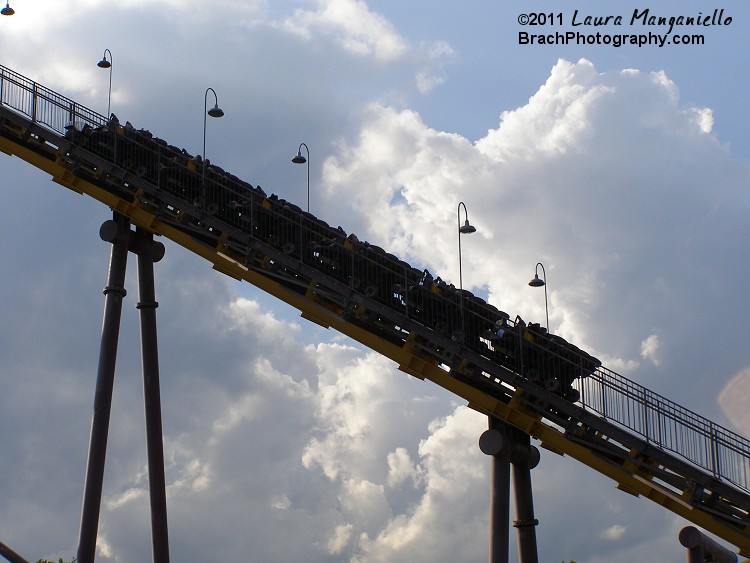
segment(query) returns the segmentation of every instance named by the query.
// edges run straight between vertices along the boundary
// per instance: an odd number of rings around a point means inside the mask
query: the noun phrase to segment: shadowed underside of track
[[[747,492],[750,451],[746,440],[602,367],[579,383],[581,398],[576,404],[548,390],[503,365],[377,300],[373,293],[343,283],[322,266],[292,258],[288,253],[210,211],[205,199],[197,206],[195,200],[155,184],[133,166],[80,146],[65,136],[65,121],[103,126],[105,118],[0,66],[0,151],[20,158],[51,176],[56,183],[98,200],[139,227],[165,237],[208,260],[218,272],[248,282],[300,310],[301,317],[344,334],[396,362],[403,372],[433,382],[466,400],[470,408],[505,421],[538,440],[546,449],[575,459],[616,481],[618,489],[647,498],[738,547],[741,555],[750,556],[750,497]],[[264,221],[282,221],[273,212],[267,212]]]

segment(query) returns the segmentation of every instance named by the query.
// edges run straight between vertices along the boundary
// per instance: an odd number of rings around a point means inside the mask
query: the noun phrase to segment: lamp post
[[[111,115],[110,111],[111,105],[111,94],[112,76],[113,60],[111,51],[109,49],[105,49],[104,51],[102,60],[97,63],[97,67],[104,69],[109,69],[109,81],[108,100],[107,119],[109,119]],[[107,60],[107,53],[109,53],[109,60]]]
[[[550,333],[549,321],[548,306],[547,291],[546,272],[543,265],[540,261],[536,266],[535,271],[535,277],[530,281],[528,285],[532,287],[544,287],[545,301],[546,322],[547,324],[546,328],[548,333]],[[540,279],[538,275],[538,270],[541,265],[543,273],[543,279]]]
[[[217,95],[214,89],[209,87],[206,90],[204,97],[204,108],[203,139],[202,166],[202,184],[204,204],[205,206],[205,179],[206,157],[206,125],[207,121],[206,116],[210,116],[214,118],[221,118],[225,113],[219,108]],[[207,110],[207,100],[209,91],[213,93],[215,100],[215,104],[213,108]]]
[[[457,208],[458,240],[459,272],[459,288],[460,304],[461,326],[461,335],[463,339],[464,325],[463,302],[462,266],[461,243],[461,235],[474,233],[477,229],[469,223],[468,216],[468,212],[464,203],[460,201]],[[464,209],[465,221],[463,225],[461,223],[461,216],[460,212],[462,205]]]
[[[309,158],[310,158],[308,146],[304,143],[300,143],[298,150],[298,154],[292,158],[292,162],[296,164],[303,164],[307,163],[307,211],[309,214],[310,208],[310,169]],[[306,158],[300,153],[303,146],[306,150],[307,158]]]
[[[457,210],[458,222],[458,241],[459,263],[459,281],[461,291],[462,289],[462,275],[461,252],[461,234],[470,234],[475,232],[476,228],[469,223],[467,210],[465,205],[463,202],[459,202]],[[463,205],[465,216],[465,223],[461,226],[460,214],[460,210]]]
[[[9,5],[9,1],[6,2],[6,7],[2,8],[2,10],[0,10],[0,14],[4,15],[5,16],[10,16],[14,14],[15,12]]]

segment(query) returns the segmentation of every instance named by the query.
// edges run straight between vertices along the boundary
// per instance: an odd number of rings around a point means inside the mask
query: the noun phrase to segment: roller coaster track
[[[465,399],[473,410],[503,420],[540,441],[542,447],[575,459],[614,480],[619,489],[636,496],[643,496],[736,546],[741,556],[750,557],[750,441],[604,367],[575,381],[576,394],[567,398],[497,358],[488,340],[479,347],[424,322],[408,292],[376,286],[405,277],[404,285],[413,282],[416,270],[388,254],[388,262],[404,269],[385,275],[382,257],[360,259],[362,284],[351,271],[343,278],[340,264],[328,257],[325,241],[342,235],[310,215],[206,163],[195,165],[196,159],[144,132],[123,126],[0,65],[0,151],[18,157],[50,175],[56,183],[97,200],[142,229],[167,238],[206,259],[219,272],[250,283],[299,310],[303,318],[346,335],[394,361],[407,374],[430,381]],[[270,234],[283,228],[288,237],[283,246]],[[193,186],[191,191],[179,187],[181,180]],[[288,236],[300,237],[297,249]],[[152,171],[138,163],[155,163]],[[83,139],[92,130],[99,134]],[[465,318],[462,295],[461,320]]]

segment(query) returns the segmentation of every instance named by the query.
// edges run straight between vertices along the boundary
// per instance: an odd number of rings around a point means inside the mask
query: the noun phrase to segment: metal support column
[[[153,235],[139,228],[133,233],[128,219],[115,213],[114,219],[104,223],[99,231],[102,240],[112,243],[108,283],[105,289],[105,306],[88,462],[85,483],[80,535],[77,559],[78,563],[93,563],[96,553],[96,544],[101,503],[106,452],[122,306],[125,295],[124,283],[128,252],[133,251],[138,257],[139,301],[136,307],[140,310],[142,358],[151,515],[153,557],[154,563],[169,563],[169,555],[166,498],[157,339],[154,271],[153,264],[164,256],[164,245],[153,241]]]
[[[736,563],[738,559],[736,554],[707,536],[691,525],[681,529],[678,536],[681,544],[687,549],[686,556],[687,563],[703,563],[707,562],[724,563]]]
[[[501,420],[488,416],[489,429],[482,434],[479,441],[479,445],[482,452],[492,457],[492,469],[490,489],[490,530],[489,563],[508,563],[509,557],[509,537],[510,519],[509,515],[510,495],[510,453],[512,445],[505,431],[507,426]]]
[[[105,306],[102,328],[94,407],[84,488],[84,493],[77,559],[78,563],[90,563],[94,562],[98,528],[111,406],[122,305],[126,293],[124,286],[130,232],[128,219],[116,214],[114,220],[105,222],[100,229],[100,235],[102,239],[112,244],[107,285],[104,290]]]
[[[515,454],[512,458],[513,466],[513,483],[516,517],[513,525],[517,530],[517,536],[519,559],[519,563],[538,563],[538,559],[535,528],[538,524],[538,520],[534,516],[531,476],[531,469],[537,465],[539,460],[539,453],[537,449],[530,445],[529,435],[521,434],[515,441]]]
[[[151,233],[138,229],[136,233],[134,250],[138,258],[139,301],[137,305],[140,315],[142,359],[148,463],[153,559],[154,563],[169,563],[169,554],[165,476],[164,469],[163,440],[156,321],[156,309],[158,305],[155,299],[154,264],[164,256],[164,245],[154,241]]]
[[[489,563],[509,563],[509,528],[510,466],[514,466],[512,471],[516,516],[513,526],[517,528],[517,537],[520,563],[538,563],[535,528],[538,522],[534,517],[530,470],[538,465],[540,458],[539,450],[530,444],[530,439],[528,435],[500,420],[489,416],[489,429],[482,434],[479,441],[481,451],[493,458],[492,465],[490,515],[490,540]]]

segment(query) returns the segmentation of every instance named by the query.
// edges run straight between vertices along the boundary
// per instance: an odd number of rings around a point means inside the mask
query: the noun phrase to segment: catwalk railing
[[[612,421],[645,438],[647,442],[663,450],[672,452],[708,471],[715,477],[731,483],[748,492],[750,443],[747,439],[676,403],[606,368],[599,368],[593,375],[579,382],[581,389],[581,402],[584,408],[596,412],[607,420]]]
[[[378,329],[382,337],[402,342],[409,335],[405,325],[412,321],[447,339],[524,378],[645,439],[648,444],[675,454],[719,479],[749,493],[750,441],[600,365],[596,359],[536,325],[527,325],[519,318],[513,319],[486,302],[398,259],[380,249],[332,227],[290,203],[270,195],[211,164],[141,130],[95,112],[0,65],[0,103],[109,163],[127,171],[163,199],[198,210],[200,231],[208,238],[218,233],[232,231],[245,241],[257,241],[276,248],[291,261],[311,269],[390,311],[381,318],[371,311],[343,311],[342,316]],[[298,277],[294,269],[282,263],[253,264],[251,258],[245,256],[247,267],[264,267],[290,283]],[[431,351],[439,357],[439,344]]]

